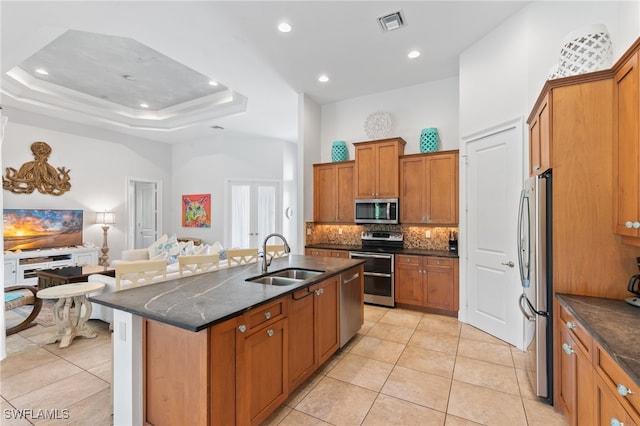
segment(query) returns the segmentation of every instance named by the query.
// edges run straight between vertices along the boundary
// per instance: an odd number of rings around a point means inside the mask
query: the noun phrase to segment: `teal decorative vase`
[[[420,142],[420,152],[433,152],[438,151],[439,147],[439,137],[437,128],[426,128],[421,131]]]
[[[345,141],[333,141],[332,146],[331,157],[333,162],[339,162],[348,160],[348,150]]]

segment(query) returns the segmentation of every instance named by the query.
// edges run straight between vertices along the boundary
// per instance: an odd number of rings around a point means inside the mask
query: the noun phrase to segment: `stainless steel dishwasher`
[[[361,327],[363,319],[363,309],[362,305],[363,301],[363,287],[362,278],[359,269],[352,269],[345,272],[340,275],[340,347],[342,347],[355,336]]]

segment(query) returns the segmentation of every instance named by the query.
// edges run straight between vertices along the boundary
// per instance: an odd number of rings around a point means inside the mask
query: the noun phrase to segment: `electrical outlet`
[[[121,321],[120,323],[119,321],[119,334],[120,340],[127,342],[126,329],[126,323]]]
[[[338,234],[341,235],[343,234],[343,229],[341,228],[338,229]]]
[[[307,228],[306,233],[307,235],[311,235],[312,231],[311,228]]]
[[[426,230],[425,233],[425,238],[429,239],[430,237],[431,239],[431,232],[430,230]]]

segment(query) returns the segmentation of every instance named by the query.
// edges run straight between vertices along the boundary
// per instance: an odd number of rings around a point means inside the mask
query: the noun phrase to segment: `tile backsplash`
[[[343,225],[317,224],[313,222],[306,222],[306,245],[319,244],[359,245],[361,241],[361,233],[364,231],[395,231],[402,232],[404,237],[404,247],[434,250],[448,250],[449,232],[454,231],[457,237],[458,227],[434,227],[399,225]],[[425,231],[430,231],[430,239],[425,236]]]

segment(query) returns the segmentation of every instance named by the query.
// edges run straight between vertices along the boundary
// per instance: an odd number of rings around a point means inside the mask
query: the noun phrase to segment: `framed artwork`
[[[182,195],[182,226],[186,227],[211,228],[211,194],[195,194],[193,195]]]

